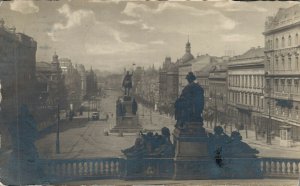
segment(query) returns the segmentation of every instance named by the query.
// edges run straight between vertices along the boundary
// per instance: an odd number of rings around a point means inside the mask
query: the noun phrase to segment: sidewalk
[[[259,156],[264,157],[276,157],[295,158],[299,158],[300,156],[300,142],[294,142],[293,146],[291,147],[286,147],[280,146],[280,141],[279,137],[275,137],[275,138],[271,140],[271,145],[266,144],[266,138],[264,138],[258,135],[257,138],[258,138],[256,141],[255,136],[255,132],[251,130],[247,131],[248,136],[246,139],[246,131],[244,130],[239,130],[240,133],[242,137],[242,141],[243,141],[248,144],[252,147],[255,148],[260,151]],[[206,123],[205,122],[204,126],[208,132],[213,132],[213,129],[207,127]],[[230,127],[227,127],[226,132],[226,134],[230,136]],[[231,131],[237,131],[234,127]]]

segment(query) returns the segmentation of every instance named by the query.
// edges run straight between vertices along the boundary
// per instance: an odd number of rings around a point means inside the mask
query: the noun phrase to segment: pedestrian
[[[106,121],[108,121],[109,117],[108,113],[107,115],[106,113]]]

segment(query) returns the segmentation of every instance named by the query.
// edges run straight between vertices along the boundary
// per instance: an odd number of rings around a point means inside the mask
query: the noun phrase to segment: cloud
[[[50,32],[47,33],[47,34],[53,41],[57,41],[56,37],[56,33],[62,30],[71,29],[71,28],[81,26],[83,23],[88,24],[92,22],[96,22],[96,19],[93,11],[91,10],[84,10],[82,9],[74,11],[71,10],[68,4],[64,4],[63,6],[56,10],[67,19],[65,24],[60,22],[54,24]]]
[[[142,28],[147,28],[151,30],[154,28],[156,28],[163,32],[176,32],[180,33],[185,34],[191,31],[194,32],[208,31],[220,29],[226,30],[230,30],[234,29],[237,23],[233,20],[227,17],[217,10],[209,9],[200,9],[182,4],[174,2],[169,2],[159,3],[156,8],[151,8],[144,4],[140,4],[131,2],[128,2],[122,13],[132,18],[135,18],[139,20],[143,23]],[[198,24],[194,23],[202,23],[206,25],[206,27],[202,27]],[[170,17],[176,17],[176,19],[170,19]]]
[[[238,11],[245,12],[267,12],[267,9],[264,8],[256,5],[253,3],[245,3],[230,1],[218,1],[220,2],[215,2],[213,6],[217,8],[219,8],[223,10],[223,11],[234,12],[240,12]]]
[[[74,11],[72,12],[68,4],[64,4],[61,8],[58,9],[58,12],[63,15],[67,18],[67,22],[65,25],[61,23],[58,23],[54,24],[54,29],[57,30],[61,30],[70,28],[81,25],[82,21],[85,19],[95,18],[94,17],[94,12],[90,10],[80,10]]]
[[[162,40],[156,40],[154,41],[150,41],[151,44],[162,45],[164,45],[166,43]]]
[[[123,20],[119,21],[119,23],[127,25],[131,25],[139,23],[139,21],[137,20]]]
[[[32,0],[25,0],[27,1],[21,0],[15,0],[10,3],[10,8],[11,10],[19,12],[23,14],[31,14],[39,12],[39,7],[36,5],[35,4]]]
[[[50,48],[50,46],[46,44],[44,45],[39,46],[39,49],[46,50],[48,50],[52,48],[51,46]]]
[[[249,35],[235,34],[229,34],[227,35],[222,35],[222,40],[225,42],[238,42],[247,41],[251,41],[255,39],[254,37]]]

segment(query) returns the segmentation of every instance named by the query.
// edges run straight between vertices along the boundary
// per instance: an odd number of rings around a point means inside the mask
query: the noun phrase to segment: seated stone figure
[[[215,159],[218,165],[222,166],[222,164],[221,160],[224,156],[224,152],[227,147],[228,143],[230,143],[230,137],[226,134],[224,132],[222,127],[221,126],[217,126],[214,128],[214,132],[213,136],[211,133],[209,136],[209,152],[211,157]]]
[[[175,105],[175,119],[177,120],[176,127],[184,127],[185,124],[189,122],[198,122],[202,124],[203,121],[202,114],[204,106],[204,92],[202,87],[193,81],[197,80],[196,79],[195,75],[191,72],[190,71],[186,77],[188,84],[183,90],[179,98],[176,100]]]
[[[170,132],[168,128],[164,127],[161,131],[162,135],[157,134],[157,132],[154,136],[152,132],[148,132],[147,134],[142,134],[144,133],[140,132],[140,136],[136,139],[135,145],[131,147],[122,151],[125,156],[132,158],[148,158],[161,157],[166,158],[173,157],[174,155],[174,148],[172,142],[171,144],[170,136]]]
[[[257,154],[260,152],[255,149],[251,147],[246,143],[241,141],[242,139],[242,137],[239,132],[235,131],[234,130],[231,134],[229,143],[227,143],[224,153],[224,157],[225,156],[229,158],[236,158],[238,157],[249,158],[253,157],[252,158],[256,157],[256,153]]]

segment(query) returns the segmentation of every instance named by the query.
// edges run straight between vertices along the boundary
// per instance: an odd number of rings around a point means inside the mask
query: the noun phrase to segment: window
[[[278,57],[276,55],[275,60],[275,69],[278,69]]]
[[[296,69],[294,70],[299,70],[299,63],[298,56],[296,56],[295,59],[295,67]]]
[[[299,79],[295,79],[294,82],[294,86],[296,94],[297,93],[299,93]]]
[[[291,70],[292,69],[292,65],[291,62],[292,64],[291,58],[289,55],[288,62],[288,70]]]
[[[274,83],[275,85],[275,91],[279,91],[279,80],[277,79],[276,78]]]
[[[285,59],[283,55],[282,57],[282,69],[280,70],[285,70]]]
[[[282,43],[282,48],[286,47],[285,46],[285,39],[286,38],[282,37],[282,41],[281,45]]]
[[[295,44],[297,47],[298,43],[298,32],[295,36]]]
[[[252,94],[249,94],[249,105],[252,105]]]
[[[291,36],[289,34],[288,41],[288,46],[291,46]]]
[[[285,79],[281,79],[281,91],[284,92],[285,92]]]
[[[290,79],[287,80],[288,92],[291,93],[291,90],[292,80]]]
[[[278,38],[276,38],[275,43],[275,48],[278,48],[279,46],[279,42]]]

